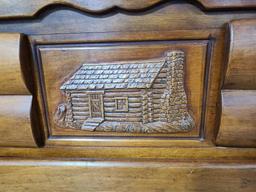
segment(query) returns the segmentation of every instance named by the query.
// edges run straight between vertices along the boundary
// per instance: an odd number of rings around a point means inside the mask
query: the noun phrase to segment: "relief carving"
[[[65,97],[65,102],[59,105],[56,110],[55,117],[55,122],[61,127],[79,129],[89,131],[102,131],[123,132],[146,133],[169,133],[190,131],[195,126],[194,121],[188,110],[187,103],[187,98],[184,87],[184,64],[185,56],[183,51],[171,51],[165,53],[165,57],[155,60],[133,61],[93,64],[84,64],[59,88]]]

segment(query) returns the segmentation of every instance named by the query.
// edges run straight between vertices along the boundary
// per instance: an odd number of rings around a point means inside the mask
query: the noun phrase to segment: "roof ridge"
[[[135,60],[121,61],[113,62],[115,61],[111,62],[107,62],[93,63],[83,63],[82,66],[87,65],[87,66],[96,65],[105,65],[109,64],[107,65],[111,64],[109,65],[114,64],[139,64],[144,63],[142,64],[154,63],[158,63],[165,62],[166,60],[162,58],[161,60],[159,59],[142,60]],[[132,62],[134,63],[129,63]]]
[[[112,62],[90,63],[86,63],[82,64],[80,68],[75,72],[73,74],[67,81],[63,83],[60,89],[63,90],[86,90],[103,89],[140,88],[138,89],[150,88],[160,72],[166,62],[167,57],[161,57],[159,58],[150,59],[142,60],[133,60]]]

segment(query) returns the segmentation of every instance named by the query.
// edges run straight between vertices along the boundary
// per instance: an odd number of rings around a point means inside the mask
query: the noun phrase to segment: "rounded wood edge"
[[[0,75],[0,94],[11,94],[11,95],[15,94],[19,95],[20,94],[30,94],[30,92],[27,86],[24,78],[23,69],[23,58],[27,57],[27,55],[24,55],[23,46],[23,41],[24,37],[22,34],[18,33],[0,33],[0,55],[1,59],[0,68],[1,68]]]
[[[227,33],[228,39],[226,51],[227,51],[225,65],[225,75],[223,84],[223,88],[227,89],[244,90],[251,90],[255,89],[255,80],[254,76],[255,66],[254,68],[255,52],[255,31],[256,19],[238,19],[232,21],[227,24],[228,28],[228,32]]]
[[[256,171],[256,163],[200,163],[192,162],[188,163],[180,162],[132,162],[110,161],[91,161],[93,160],[83,161],[28,161],[12,159],[0,160],[1,184],[1,191],[25,191],[29,192],[40,191],[67,191],[71,192],[84,191],[107,191],[111,192],[137,191],[141,192],[166,191],[175,191],[184,192],[191,191],[195,192],[208,191],[221,191],[225,192],[229,191],[244,192],[244,191],[251,192],[255,191]]]
[[[11,147],[36,147],[37,145],[32,130],[31,117],[32,95],[0,95],[0,103],[1,107],[0,112],[0,134],[2,137],[0,142],[0,146]]]
[[[172,147],[128,147],[70,147],[57,146],[59,147],[46,147],[38,149],[36,148],[0,148],[0,157],[20,157],[28,159],[69,159],[77,160],[82,159],[88,159],[107,160],[105,159],[116,160],[156,160],[162,161],[167,160],[180,161],[221,162],[250,161],[255,160],[256,156],[256,148],[244,148],[206,147],[202,148],[194,147],[186,147],[182,148]]]
[[[217,146],[236,147],[255,147],[255,141],[256,131],[255,127],[256,121],[254,116],[255,112],[255,106],[256,90],[221,90],[222,102],[222,110],[221,114],[220,127],[216,141]]]

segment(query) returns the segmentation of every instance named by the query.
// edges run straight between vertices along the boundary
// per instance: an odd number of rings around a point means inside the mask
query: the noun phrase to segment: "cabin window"
[[[126,97],[121,97],[119,98],[115,98],[115,110],[118,111],[128,111],[128,98]]]

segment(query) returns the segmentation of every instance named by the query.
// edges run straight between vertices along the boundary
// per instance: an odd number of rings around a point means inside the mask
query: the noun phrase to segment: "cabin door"
[[[89,102],[90,114],[91,118],[102,118],[104,117],[103,104],[103,95],[101,94],[89,94]]]

